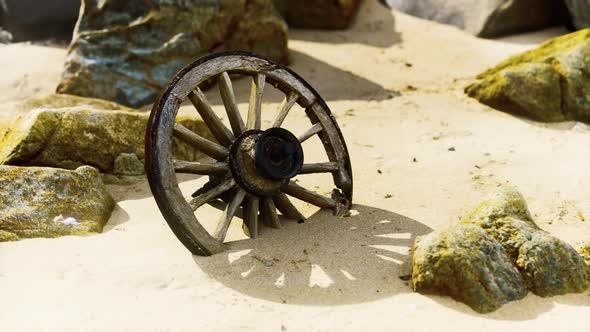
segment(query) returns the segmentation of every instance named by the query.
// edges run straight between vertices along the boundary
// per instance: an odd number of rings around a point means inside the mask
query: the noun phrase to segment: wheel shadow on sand
[[[205,273],[227,286],[250,296],[281,303],[323,305],[330,305],[360,303],[412,291],[408,281],[411,273],[411,248],[415,237],[432,232],[430,228],[410,218],[386,210],[356,205],[352,216],[345,218],[336,218],[328,211],[319,211],[302,224],[286,221],[280,230],[263,228],[257,240],[246,240],[229,243],[226,252],[210,257],[193,256],[196,263]]]

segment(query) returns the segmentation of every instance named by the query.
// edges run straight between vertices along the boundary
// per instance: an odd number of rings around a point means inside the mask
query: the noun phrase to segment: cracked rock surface
[[[574,120],[590,123],[590,81],[588,77],[590,73],[590,28],[556,38],[546,42],[537,48],[509,58],[495,67],[484,72],[477,76],[478,81],[468,86],[464,91],[470,96],[489,106],[505,112],[541,121],[552,122]]]
[[[582,256],[572,246],[540,229],[534,222],[523,197],[516,189],[510,186],[504,186],[461,219],[460,223],[445,230],[432,233],[416,240],[413,264],[413,283],[415,290],[422,293],[447,295],[467,304],[478,312],[489,312],[498,309],[502,304],[524,297],[528,291],[543,297],[585,292],[590,286],[590,268]],[[515,271],[520,277],[514,278],[509,271]]]

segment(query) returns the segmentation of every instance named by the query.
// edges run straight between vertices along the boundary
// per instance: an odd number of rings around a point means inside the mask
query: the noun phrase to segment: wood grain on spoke
[[[292,92],[287,96],[285,98],[279,107],[279,114],[276,119],[273,125],[273,127],[281,127],[281,126],[288,114],[291,109],[297,101],[299,97],[297,93],[296,92]]]
[[[229,153],[228,149],[197,134],[192,131],[179,123],[175,123],[174,128],[174,136],[184,141],[198,149],[207,155],[217,160],[221,161],[227,159]]]
[[[206,97],[199,87],[198,87],[189,94],[189,98],[215,138],[224,146],[229,146],[235,139],[233,134],[223,123],[213,110]]]
[[[337,202],[330,198],[324,196],[300,186],[295,183],[291,182],[284,188],[283,192],[290,196],[291,196],[321,208],[336,208]]]
[[[225,239],[226,235],[232,220],[243,201],[246,195],[246,191],[240,188],[222,214],[218,223],[216,229],[213,234],[216,239],[222,243]]]
[[[327,162],[325,163],[316,163],[304,164],[301,169],[299,174],[303,174],[324,173],[328,173],[335,172],[339,170],[339,166],[338,163],[334,162]]]
[[[285,193],[280,193],[273,197],[274,202],[276,207],[286,218],[294,220],[298,222],[302,222],[306,219],[304,215],[300,213],[298,209],[294,206]]]
[[[236,137],[245,131],[245,125],[239,111],[233,89],[231,78],[227,72],[223,72],[219,77],[219,87],[221,96],[229,119],[233,132]]]
[[[323,130],[322,125],[319,123],[317,123],[309,129],[298,137],[299,142],[302,143],[317,134]]]
[[[251,238],[254,239],[258,237],[258,227],[259,205],[259,199],[252,196],[247,198],[244,208],[244,221],[246,224]]]
[[[194,212],[200,207],[210,201],[216,198],[223,193],[229,190],[235,186],[235,180],[230,178],[218,185],[198,196],[192,199],[189,203]]]
[[[263,74],[257,74],[252,83],[251,94],[249,103],[249,107],[247,123],[247,129],[261,129],[261,119],[262,97],[264,92],[266,76]]]
[[[206,163],[196,162],[192,162],[180,160],[173,160],[174,169],[178,173],[194,174],[203,175],[207,175],[226,172],[229,170],[229,166],[227,162]]]
[[[262,217],[263,215],[263,220],[266,225],[273,228],[281,228],[281,224],[278,215],[276,211],[276,207],[272,198],[264,198],[262,201],[261,212]]]

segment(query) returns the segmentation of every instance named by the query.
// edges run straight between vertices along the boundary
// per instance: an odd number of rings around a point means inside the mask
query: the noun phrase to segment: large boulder
[[[135,107],[153,103],[162,89],[178,70],[202,56],[212,52],[226,50],[244,50],[257,53],[284,64],[288,58],[287,42],[288,32],[286,24],[275,11],[271,0],[219,0],[197,1],[141,0],[83,0],[80,16],[66,62],[62,79],[56,92],[116,101],[121,104]]]
[[[544,28],[564,21],[565,7],[561,1],[546,0],[423,0],[383,0],[392,8],[411,15],[445,24],[453,25],[474,35],[485,37],[493,37]]]
[[[565,0],[566,5],[567,4],[573,25],[575,28],[580,29],[590,28],[590,0]]]
[[[428,294],[447,295],[470,306],[475,310],[482,313],[494,311],[501,307],[505,303],[522,298],[527,294],[527,290],[518,271],[512,263],[502,246],[482,229],[473,225],[461,225],[432,233],[426,236],[417,238],[414,247],[413,270],[413,284],[416,291]]]
[[[86,166],[73,171],[51,168],[0,166],[0,225],[0,242],[17,240],[25,238],[44,237],[56,237],[66,235],[81,235],[91,233],[101,232],[103,227],[107,223],[115,204],[96,169]]]
[[[49,1],[29,0],[0,0],[0,25],[12,34],[14,41],[36,40],[41,39],[53,38],[70,40],[80,8],[80,0],[53,0]]]
[[[588,77],[590,73],[590,29],[586,29],[553,39],[530,51],[511,57],[490,69],[477,76],[478,81],[468,86],[465,90],[467,94],[483,103],[499,110],[537,120],[551,122],[569,120],[576,120],[590,123],[590,81]]]
[[[523,279],[529,290],[542,297],[582,292],[590,287],[590,270],[579,253],[572,246],[540,229],[531,218],[525,201],[520,193],[510,186],[506,186],[483,202],[471,212],[462,218],[461,223],[479,226],[502,245],[515,265],[521,273]]]
[[[274,0],[274,4],[290,26],[298,28],[319,29],[344,29],[349,27],[356,16],[361,0],[301,0],[297,1],[287,0]]]
[[[84,165],[90,165],[105,173],[123,175],[141,175],[143,168],[139,166],[145,158],[145,135],[149,114],[136,111],[107,101],[70,96],[56,95],[38,100],[30,100],[15,109],[22,114],[8,127],[2,137],[2,126],[0,126],[0,165],[35,166],[44,166],[74,169]],[[187,144],[175,139],[174,153],[180,160],[194,161],[203,158],[203,154]],[[205,137],[214,139],[200,118],[178,116],[177,121]]]

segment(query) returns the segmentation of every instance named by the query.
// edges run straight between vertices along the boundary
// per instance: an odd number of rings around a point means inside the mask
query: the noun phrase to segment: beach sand
[[[309,218],[305,224],[287,223],[281,230],[263,229],[258,240],[244,240],[239,217],[233,220],[226,252],[212,257],[193,257],[174,236],[161,216],[145,180],[131,186],[109,186],[118,204],[103,234],[55,239],[35,239],[0,244],[0,331],[441,331],[590,331],[590,292],[544,299],[533,295],[508,304],[493,314],[481,315],[449,298],[415,294],[405,277],[410,274],[411,244],[415,237],[452,224],[501,183],[511,182],[522,191],[539,226],[578,248],[590,240],[590,126],[577,123],[541,124],[502,113],[467,98],[462,91],[475,75],[505,58],[565,31],[556,29],[494,41],[478,39],[458,30],[386,10],[373,1],[366,1],[351,31],[291,31],[292,68],[311,83],[328,102],[346,138],[354,171],[354,205],[352,216],[339,219],[305,204],[298,205]],[[5,72],[0,82],[3,102],[52,93],[58,81],[66,49],[19,44],[0,47],[0,62]],[[310,126],[303,112],[292,112],[287,120],[289,129],[299,134]],[[302,178],[301,184],[320,191],[330,189],[330,177]],[[317,141],[305,142],[306,160],[325,159]],[[181,188],[188,193],[206,181],[201,177],[180,176]],[[236,82],[241,108],[245,112],[248,81]],[[204,224],[212,224],[219,212],[211,207],[197,215]],[[280,100],[276,95],[264,100],[265,114],[270,114]],[[222,104],[215,91],[208,92],[219,110]],[[182,112],[194,112],[187,106]]]

